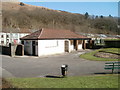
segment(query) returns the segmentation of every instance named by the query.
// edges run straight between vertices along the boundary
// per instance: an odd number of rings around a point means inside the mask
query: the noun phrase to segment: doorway
[[[76,50],[78,50],[78,41],[76,40],[74,40],[74,44],[73,42],[74,48]]]
[[[65,52],[69,52],[69,41],[65,41]]]
[[[32,41],[32,55],[35,56],[36,54],[36,46],[35,41]]]
[[[23,56],[24,54],[24,45],[20,44],[18,45],[17,45],[15,53],[15,55]]]

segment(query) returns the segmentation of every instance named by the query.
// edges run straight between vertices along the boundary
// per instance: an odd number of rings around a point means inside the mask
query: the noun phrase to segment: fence
[[[120,48],[120,40],[106,40],[104,41],[105,43],[105,47],[109,47],[108,48],[112,47],[116,48]]]

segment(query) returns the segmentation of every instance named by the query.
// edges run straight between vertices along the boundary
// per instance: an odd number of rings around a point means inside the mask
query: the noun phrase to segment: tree
[[[95,19],[95,17],[96,16],[92,15],[88,17],[90,17],[90,19]]]
[[[109,18],[112,18],[111,14],[110,16],[109,14]]]
[[[20,2],[20,5],[22,6],[26,5],[22,2]]]
[[[118,17],[118,25],[120,25],[120,17]]]
[[[85,14],[85,19],[88,19],[89,15],[87,11]]]
[[[101,15],[100,18],[103,18],[103,15]]]
[[[118,29],[117,26],[117,21],[113,20],[114,19],[104,18],[98,18],[100,19],[95,19],[93,23],[94,28],[95,28],[103,30],[111,31],[115,33]]]
[[[98,15],[96,15],[95,19],[99,18],[98,17]]]

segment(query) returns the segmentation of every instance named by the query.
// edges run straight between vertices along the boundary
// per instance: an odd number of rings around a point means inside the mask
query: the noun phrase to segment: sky
[[[111,15],[116,17],[117,15],[118,17],[118,2],[24,2],[24,3],[37,6],[41,6],[56,10],[68,11],[69,12],[76,13],[85,14],[87,11],[89,15],[95,15],[102,16],[100,15],[107,16]]]

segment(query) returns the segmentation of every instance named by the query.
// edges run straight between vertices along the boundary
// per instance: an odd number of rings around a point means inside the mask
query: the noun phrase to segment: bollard
[[[67,76],[68,66],[69,65],[63,64],[61,67],[61,72],[63,77],[66,77]]]

